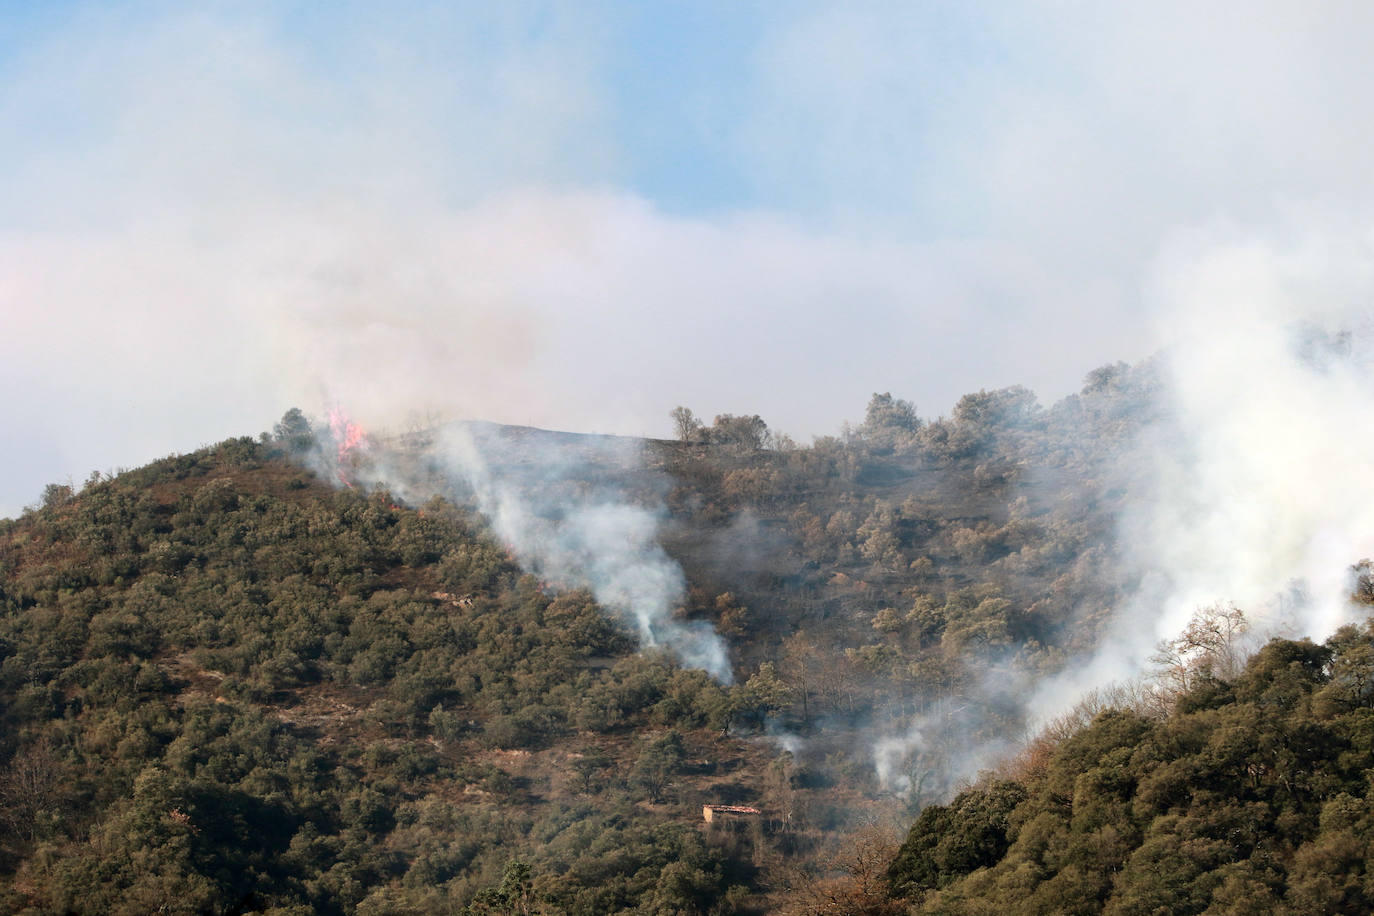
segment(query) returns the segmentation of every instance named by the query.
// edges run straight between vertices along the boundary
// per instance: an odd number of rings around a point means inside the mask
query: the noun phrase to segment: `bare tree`
[[[703,427],[702,423],[689,408],[682,406],[677,406],[670,413],[674,426],[674,432],[677,439],[684,442],[692,441],[697,438],[698,434]]]
[[[845,839],[842,848],[822,861],[819,873],[796,875],[795,893],[782,911],[787,916],[897,916],[907,910],[903,902],[892,897],[887,884],[887,872],[898,848],[898,842],[889,832],[876,826],[867,826]]]
[[[61,763],[55,746],[51,738],[44,736],[17,754],[0,776],[0,819],[16,834],[29,841],[36,838],[42,815],[53,810],[60,799],[60,775]]]
[[[1249,627],[1243,613],[1232,604],[1217,603],[1197,610],[1181,634],[1172,640],[1161,643],[1152,660],[1158,667],[1158,679],[1175,694],[1187,691],[1202,677],[1214,677],[1228,681],[1240,673],[1248,655],[1244,639]]]

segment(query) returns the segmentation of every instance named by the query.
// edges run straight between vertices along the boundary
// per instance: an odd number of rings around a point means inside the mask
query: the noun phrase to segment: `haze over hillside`
[[[0,812],[12,831],[0,850],[0,906],[58,912],[170,907],[199,913],[301,906],[324,912],[642,911],[823,913],[841,898],[852,913],[895,913],[900,897],[929,904],[1028,892],[1004,876],[1029,860],[1044,872],[1043,900],[1209,899],[1226,867],[1279,863],[1231,896],[1304,902],[1334,898],[1314,876],[1318,814],[1359,788],[1367,637],[1347,626],[1329,644],[1275,643],[1245,672],[1245,654],[1273,633],[1326,635],[1372,600],[1358,521],[1328,487],[1262,489],[1279,456],[1210,448],[1195,402],[1242,420],[1249,400],[1198,399],[1174,359],[1093,369],[1080,393],[1045,408],[1023,387],[969,393],[947,419],[929,420],[892,394],[873,394],[859,424],[805,448],[773,435],[761,417],[674,413],[678,439],[642,441],[467,422],[374,437],[340,412],[313,419],[292,409],[268,434],[237,439],[78,488],[49,485],[41,508],[0,526],[0,684],[7,723]],[[1305,325],[1250,336],[1316,440],[1296,444],[1292,459],[1341,474],[1350,407],[1336,395],[1365,391],[1367,332]],[[1154,848],[1174,835],[1150,819],[1193,805],[1207,838],[1240,816],[1208,807],[1209,787],[1235,778],[1234,766],[1251,767],[1243,796],[1272,832],[1235,855],[1209,853],[1170,890],[1148,886]],[[1113,795],[1107,847],[1074,821],[1046,821],[1062,782],[1144,736],[1200,774],[1159,795],[1156,756],[1130,762],[1132,808]],[[1092,878],[1071,885],[1021,827],[1027,817],[1091,852]],[[1316,730],[1340,755],[1269,759],[1264,743]],[[1203,753],[1222,714],[1230,735],[1252,734],[1258,748],[1233,765]],[[1170,554],[1175,539],[1222,527],[1228,536]],[[1295,709],[1277,733],[1258,709],[1276,701]],[[1292,804],[1293,766],[1322,775]],[[1238,490],[1179,487],[1230,476],[1246,483]],[[1078,793],[1073,804],[1099,811],[1105,796]],[[1002,877],[964,880],[1006,858]],[[1043,718],[1063,713],[1083,704],[1032,741]],[[1246,528],[1245,511],[1284,524]],[[1110,678],[1149,676],[1105,693]],[[1284,407],[1256,381],[1272,416]],[[903,853],[894,842],[915,818]],[[1202,592],[1212,604],[1179,608]]]
[[[544,3],[405,5],[386,14],[356,2],[309,14],[286,2],[193,9],[158,3],[99,6],[66,0],[9,9],[0,33],[0,198],[0,379],[13,396],[0,405],[0,426],[25,447],[4,452],[0,514],[14,515],[49,482],[132,465],[260,423],[291,403],[319,413],[337,399],[373,428],[438,414],[584,431],[663,436],[665,410],[684,402],[704,416],[755,411],[802,442],[835,431],[873,391],[891,391],[937,417],[967,391],[1024,383],[1049,403],[1077,389],[1083,366],[1142,359],[1181,333],[1171,303],[1217,293],[1242,312],[1273,258],[1304,261],[1327,294],[1367,293],[1370,172],[1365,166],[1372,81],[1362,45],[1371,13],[1350,4],[1152,4],[1147,11],[1019,2],[994,4],[814,3],[792,6],[580,4],[576,14]],[[1194,286],[1178,255],[1232,260],[1226,289]],[[1241,265],[1236,250],[1265,253]]]
[[[1368,912],[1374,904],[1369,690],[1374,425],[1374,171],[1370,170],[1374,8],[1337,2],[1096,5],[1054,2],[552,3],[112,4],[9,4],[0,22],[0,460],[0,911],[728,913],[1066,910],[1126,912]]]
[[[1310,264],[1260,248],[1189,264],[1186,285],[1210,292],[1177,304],[1193,333],[1146,365],[1107,365],[1088,374],[1083,392],[1045,409],[1022,387],[965,395],[949,419],[923,420],[907,401],[874,394],[863,423],[805,449],[769,431],[762,418],[722,416],[709,426],[681,406],[673,412],[682,448],[708,450],[701,466],[660,444],[463,424],[416,432],[387,447],[338,417],[315,458],[324,478],[386,488],[418,504],[436,494],[472,503],[521,563],[557,587],[586,586],[608,607],[635,620],[641,644],[662,647],[727,684],[735,676],[727,642],[702,619],[678,620],[690,580],[676,566],[688,561],[695,576],[720,579],[755,608],[751,641],[734,649],[766,659],[801,628],[807,606],[860,612],[858,622],[917,597],[902,625],[896,617],[872,620],[873,627],[899,638],[862,649],[892,651],[903,666],[911,622],[922,617],[922,577],[932,576],[947,603],[957,584],[997,582],[980,600],[1009,602],[1022,616],[955,650],[983,672],[958,680],[964,714],[884,712],[866,737],[881,782],[906,787],[909,755],[936,744],[959,746],[935,783],[970,776],[1015,747],[984,718],[1008,715],[1015,731],[1063,713],[1083,696],[1145,674],[1161,642],[1177,638],[1199,610],[1241,605],[1254,642],[1275,634],[1324,637],[1364,612],[1350,603],[1352,564],[1374,552],[1374,540],[1360,516],[1367,486],[1360,420],[1371,383],[1370,328],[1360,304],[1322,290]],[[837,571],[824,593],[837,600],[842,579],[872,593],[828,607],[813,591],[822,580],[796,565],[824,539],[809,526],[858,535],[833,556]],[[748,509],[712,509],[682,495],[683,480],[716,487]],[[800,482],[848,450],[845,469],[830,468],[865,497]],[[942,561],[919,553],[923,535],[963,517]],[[1055,551],[1036,541],[1075,513],[1080,529]],[[1238,311],[1228,290],[1238,274],[1257,281]],[[1302,436],[1281,443],[1272,438],[1276,429],[1302,429]],[[925,685],[926,701],[957,691]],[[744,465],[717,479],[732,460]]]

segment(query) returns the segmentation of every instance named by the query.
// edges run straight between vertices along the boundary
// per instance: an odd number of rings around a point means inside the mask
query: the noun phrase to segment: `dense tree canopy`
[[[599,913],[687,896],[704,910],[748,880],[748,870],[673,809],[639,811],[638,803],[664,801],[687,753],[730,757],[711,725],[729,699],[707,677],[634,652],[635,642],[582,591],[550,595],[513,565],[466,511],[437,501],[420,509],[401,508],[384,492],[333,491],[283,459],[276,444],[242,439],[96,483],[0,528],[0,687],[3,726],[0,809],[7,827],[0,856],[0,910],[46,912],[437,912],[494,912],[518,897],[570,912]],[[572,783],[572,747],[605,762],[621,756],[626,734],[677,723],[688,731],[648,743],[634,772],[611,779],[605,764]],[[302,428],[287,415],[276,441],[293,452]],[[670,879],[660,874],[670,861],[691,869]],[[516,881],[507,864],[519,856],[525,864]]]
[[[1174,699],[1174,711],[1162,718],[1111,708],[1057,746],[1050,757],[1018,781],[991,781],[921,813],[890,869],[894,891],[918,903],[918,912],[1164,913],[1364,913],[1374,909],[1374,835],[1368,774],[1374,771],[1374,712],[1364,686],[1369,677],[1374,623],[1340,630],[1326,645],[1280,640],[1269,642],[1229,681],[1204,673]]]

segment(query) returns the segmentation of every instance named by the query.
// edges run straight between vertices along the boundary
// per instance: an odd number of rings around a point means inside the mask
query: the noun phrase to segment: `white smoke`
[[[1121,558],[1141,583],[1094,657],[1038,685],[1030,707],[1041,720],[1060,714],[1097,687],[1141,676],[1160,641],[1176,637],[1199,609],[1225,602],[1241,608],[1257,637],[1277,635],[1322,639],[1357,616],[1351,601],[1351,565],[1374,554],[1374,465],[1374,427],[1370,424],[1374,377],[1374,234],[1341,228],[1237,239],[1217,230],[1191,232],[1177,238],[1160,257],[1156,293],[1164,334],[1166,416],[1142,437],[1140,450],[1126,458],[1134,498],[1121,520]]]
[[[661,497],[665,481],[645,468],[641,441],[618,437],[574,435],[480,423],[448,423],[413,437],[425,443],[394,450],[368,439],[339,413],[331,417],[331,432],[321,431],[308,463],[326,480],[386,489],[415,506],[437,495],[474,504],[519,565],[554,589],[585,588],[610,612],[634,627],[641,646],[665,648],[684,665],[702,669],[723,684],[732,684],[733,674],[725,643],[706,621],[676,619],[686,593],[685,574],[658,542],[665,511]],[[357,455],[339,447],[339,440],[353,434],[357,441]],[[639,484],[634,494],[628,491],[631,480]]]
[[[561,586],[587,587],[602,605],[634,623],[642,645],[665,647],[685,665],[703,669],[722,683],[731,683],[732,671],[724,643],[705,621],[677,621],[672,615],[685,596],[685,578],[679,565],[667,555],[657,540],[664,511],[631,501],[613,482],[596,482],[596,465],[632,470],[641,466],[639,442],[614,438],[579,439],[577,452],[544,443],[537,446],[531,463],[520,469],[493,457],[469,424],[444,426],[436,443],[437,453],[472,490],[479,509],[526,569]]]
[[[1167,255],[1164,278],[1167,314],[1179,330],[1168,358],[1179,447],[1159,455],[1151,505],[1138,510],[1131,539],[1164,575],[1167,592],[1159,611],[1158,636],[1175,634],[1195,608],[1221,599],[1237,602],[1255,623],[1272,626],[1289,607],[1276,600],[1296,583],[1308,599],[1292,620],[1299,633],[1321,639],[1350,619],[1348,566],[1374,552],[1374,532],[1369,507],[1374,504],[1374,431],[1369,424],[1374,383],[1369,349],[1374,343],[1374,252],[1367,236],[1348,242],[1314,236],[1287,243],[1261,239],[1205,247],[1183,243]]]
[[[1163,341],[1163,415],[1143,430],[1111,474],[1130,494],[1118,524],[1120,579],[1139,583],[1121,602],[1096,652],[1044,679],[994,664],[971,695],[975,712],[1016,696],[1032,729],[1068,712],[1085,698],[1150,675],[1160,644],[1177,638],[1200,610],[1234,605],[1242,611],[1250,630],[1236,651],[1252,650],[1270,636],[1325,638],[1361,613],[1351,600],[1353,564],[1374,555],[1374,274],[1374,232],[1340,227],[1242,238],[1220,229],[1179,235],[1159,257],[1153,293]],[[872,751],[877,778],[887,787],[910,792],[924,756],[974,730],[928,715],[875,739]],[[971,778],[1014,745],[999,738],[973,742],[946,758],[953,784]]]
[[[898,724],[879,728],[870,743],[871,757],[878,785],[918,804],[947,797],[1016,751],[1022,735],[997,727],[1007,712],[1018,709],[1032,680],[1006,653],[967,660],[968,668],[979,673],[962,693],[936,698],[925,711]]]

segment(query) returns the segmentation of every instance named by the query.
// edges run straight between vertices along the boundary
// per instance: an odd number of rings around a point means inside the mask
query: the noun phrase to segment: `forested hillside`
[[[1116,542],[1116,513],[1135,481],[1119,459],[1163,407],[1151,365],[1091,372],[1082,393],[1044,409],[1022,388],[967,395],[948,418],[926,421],[903,399],[875,394],[861,423],[801,448],[757,418],[673,412],[678,438],[610,447],[596,438],[498,426],[463,432],[511,494],[541,493],[525,510],[550,532],[587,496],[606,490],[645,512],[686,586],[664,627],[719,633],[729,668],[718,680],[647,642],[625,610],[603,606],[580,582],[530,574],[527,550],[502,540],[474,488],[449,478],[440,433],[344,436],[291,410],[273,431],[43,493],[42,505],[0,525],[0,806],[0,912],[677,913],[974,911],[1027,897],[1123,912],[1185,911],[1201,900],[1354,901],[1356,877],[1312,890],[1331,855],[1353,876],[1357,823],[1333,841],[1327,829],[1364,802],[1367,636],[1347,630],[1327,647],[1276,643],[1230,681],[1210,674],[1167,705],[1113,712],[1027,746],[1025,686],[1091,650],[1134,584]],[[1182,838],[1198,838],[1208,856],[1171,891],[1144,887]],[[702,820],[705,804],[745,809]]]
[[[704,675],[644,654],[581,593],[548,596],[522,574],[452,505],[400,508],[384,494],[332,489],[288,461],[280,449],[244,438],[87,485],[79,495],[50,487],[43,509],[3,525],[0,639],[6,767],[0,781],[5,822],[0,910],[46,912],[443,912],[471,904],[472,912],[504,912],[537,898],[560,911],[596,913],[631,907],[705,909],[740,896],[757,870],[732,833],[712,839],[699,828],[701,798],[756,796],[769,751],[722,737],[732,698]]]
[[[925,422],[911,404],[886,394],[874,395],[861,423],[803,449],[784,440],[762,449],[768,433],[758,418],[719,417],[708,427],[680,414],[684,442],[657,444],[656,453],[676,485],[668,497],[674,517],[665,539],[693,582],[690,609],[732,636],[738,664],[746,673],[768,665],[788,688],[773,711],[777,723],[809,738],[812,751],[865,755],[873,776],[913,811],[990,765],[1023,734],[1025,685],[1092,648],[1135,583],[1117,551],[1116,513],[1133,482],[1121,459],[1161,410],[1153,366],[1107,366],[1090,374],[1082,393],[1045,409],[1023,388],[976,392],[960,400],[950,417]],[[905,739],[915,724],[926,739],[919,747]]]
[[[1367,913],[1374,909],[1374,820],[1369,777],[1374,767],[1374,625],[1344,628],[1326,643],[1272,640],[1233,678],[1204,673],[1174,698],[1170,714],[1156,717],[1127,707],[1103,710],[1088,726],[1037,749],[1014,779],[993,779],[922,812],[890,869],[893,888],[921,913],[1293,913],[1298,914]]]

